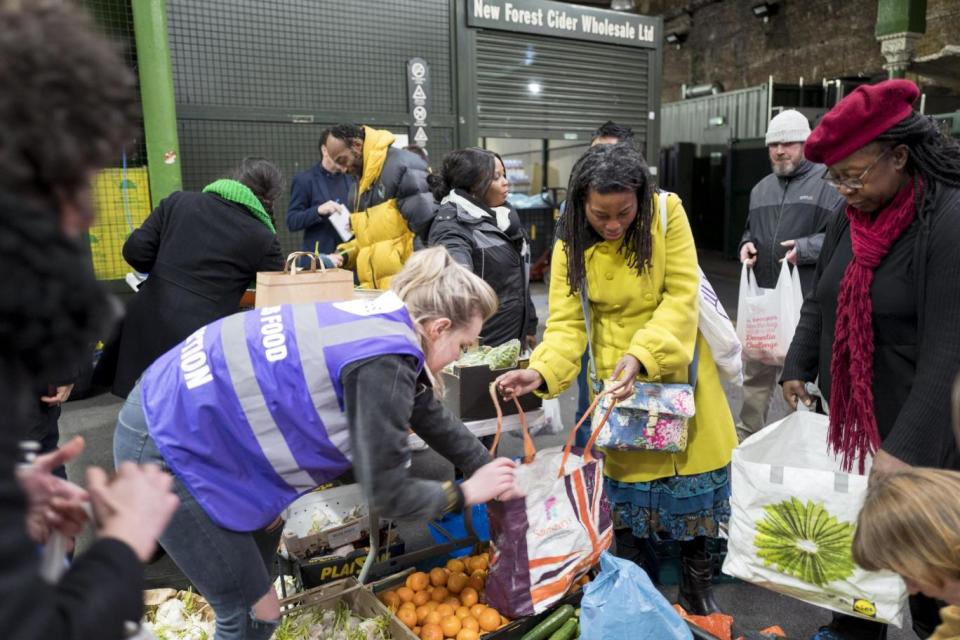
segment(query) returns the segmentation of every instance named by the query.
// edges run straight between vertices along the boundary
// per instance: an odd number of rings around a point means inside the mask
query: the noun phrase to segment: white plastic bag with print
[[[710,347],[714,361],[721,379],[739,385],[743,383],[741,344],[737,333],[713,287],[702,270],[698,267],[700,278],[699,328]],[[662,232],[665,238],[668,227],[667,200],[670,192],[661,190],[658,194],[658,209]]]
[[[799,320],[803,299],[798,269],[791,269],[784,260],[775,289],[765,289],[758,287],[752,269],[744,264],[742,268],[737,319],[737,333],[743,348],[743,355],[748,359],[775,366],[783,364]]]
[[[722,572],[746,581],[833,611],[901,626],[908,595],[903,581],[892,572],[868,572],[855,565],[852,558],[852,544],[856,522],[867,488],[867,476],[842,472],[840,460],[829,452],[827,445],[828,421],[826,416],[804,411],[797,412],[749,437],[734,451],[731,466],[731,514],[727,555]]]

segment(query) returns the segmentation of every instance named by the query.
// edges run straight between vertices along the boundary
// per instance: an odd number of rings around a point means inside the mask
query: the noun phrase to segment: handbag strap
[[[523,438],[524,448],[524,463],[529,464],[534,460],[536,453],[535,447],[529,432],[528,424],[525,413],[520,404],[518,398],[514,395],[513,400],[517,408],[520,421]],[[494,404],[497,416],[497,427],[495,436],[489,450],[492,456],[496,456],[496,451],[502,434],[503,414],[496,390],[496,381],[492,381],[489,386],[489,392]]]
[[[562,478],[565,474],[565,465],[571,451],[575,438],[576,434],[583,423],[592,416],[598,404],[603,396],[608,395],[607,391],[597,394],[577,424],[571,431],[566,442],[557,478]],[[604,413],[599,423],[593,430],[590,437],[584,447],[584,453],[583,458],[586,462],[590,462],[595,459],[592,454],[593,447],[597,438],[617,403],[614,399]]]

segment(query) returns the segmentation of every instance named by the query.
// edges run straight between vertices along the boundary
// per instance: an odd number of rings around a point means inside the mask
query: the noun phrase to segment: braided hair
[[[635,268],[639,274],[649,266],[652,250],[652,206],[653,186],[648,166],[641,153],[630,144],[619,143],[615,145],[598,145],[590,148],[574,165],[568,187],[565,211],[558,231],[567,259],[568,272],[567,277],[571,295],[578,293],[586,276],[585,263],[585,252],[599,237],[586,217],[586,202],[591,192],[602,193],[635,192],[638,205],[638,213],[626,230],[619,252],[625,256],[628,267]]]
[[[886,144],[891,148],[903,144],[909,149],[907,167],[914,177],[915,191],[918,195],[917,210],[918,214],[933,203],[939,186],[943,185],[960,189],[960,142],[945,135],[941,130],[933,118],[916,113],[911,114],[874,140]],[[923,178],[924,187],[922,191],[915,182]]]

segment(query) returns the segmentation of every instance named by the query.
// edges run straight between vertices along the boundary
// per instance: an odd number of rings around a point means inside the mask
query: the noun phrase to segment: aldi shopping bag
[[[733,452],[731,482],[732,488],[728,551],[722,571],[738,578],[834,611],[900,626],[907,598],[905,585],[897,575],[889,572],[867,572],[854,564],[851,552],[856,520],[867,488],[867,476],[841,472],[840,462],[827,448],[828,420],[826,416],[807,412],[797,412],[748,438]]]
[[[598,562],[600,555],[612,542],[613,532],[609,506],[603,493],[603,463],[601,454],[591,452],[598,430],[594,433],[585,450],[571,447],[579,424],[572,430],[565,447],[549,447],[535,452],[522,409],[520,411],[525,447],[524,463],[518,466],[515,483],[525,493],[524,497],[503,501],[490,501],[487,506],[491,534],[490,563],[486,586],[487,602],[510,619],[542,613],[565,595],[577,580]],[[491,391],[498,413],[498,430],[490,452],[495,453],[500,435],[501,412],[492,383]]]
[[[335,268],[327,268],[319,261],[321,269],[317,270],[318,258],[311,252],[294,252],[288,255],[284,271],[275,272],[258,272],[256,279],[256,290],[255,307],[260,308],[275,306],[281,304],[295,304],[321,302],[339,302],[353,299],[353,275],[351,271]],[[296,264],[299,257],[308,257],[312,261],[309,270],[297,271]]]
[[[693,636],[688,626],[666,599],[654,586],[644,570],[634,562],[622,559],[605,552],[600,557],[601,570],[598,576],[584,587],[580,618],[580,640],[692,640]]]
[[[737,322],[737,334],[743,346],[743,353],[746,358],[766,364],[778,366],[783,364],[799,320],[803,299],[798,269],[790,269],[787,260],[783,262],[775,289],[763,289],[758,287],[751,268],[743,264],[741,275]]]

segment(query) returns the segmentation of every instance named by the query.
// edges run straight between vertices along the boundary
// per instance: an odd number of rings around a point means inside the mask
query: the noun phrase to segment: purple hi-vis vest
[[[388,292],[375,300],[278,306],[235,314],[199,329],[148,368],[141,381],[141,396],[149,431],[166,462],[217,524],[234,531],[253,531],[270,524],[296,497],[338,476],[351,467],[351,450],[340,377],[344,365],[374,356],[392,354],[413,355],[423,367],[424,357],[414,325],[400,298]]]

